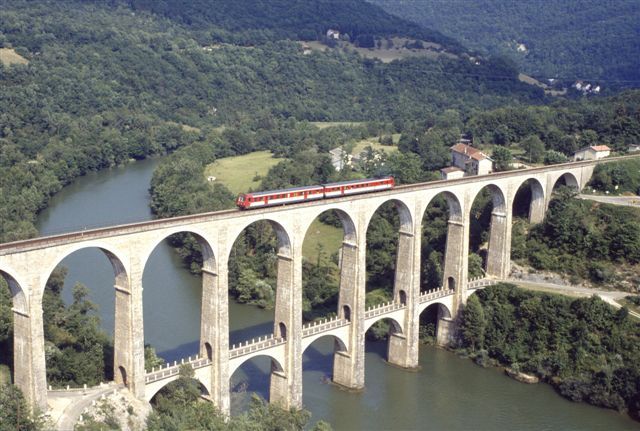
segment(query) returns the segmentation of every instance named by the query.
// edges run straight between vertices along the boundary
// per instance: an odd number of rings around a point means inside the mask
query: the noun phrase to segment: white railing
[[[51,384],[47,387],[49,392],[81,392],[107,388],[114,386],[113,382],[109,383],[110,382],[100,382],[99,385],[93,386],[88,386],[85,384],[81,387],[72,387],[68,385],[64,388],[53,388]]]
[[[499,282],[499,280],[489,279],[481,277],[477,278],[469,281],[467,287],[469,289],[475,289],[488,286],[493,285]]]
[[[177,360],[172,363],[167,363],[158,368],[154,367],[152,368],[151,372],[147,373],[145,377],[145,383],[150,383],[179,374],[180,366],[185,364],[190,365],[194,370],[208,365],[212,362],[207,358],[201,358],[198,354],[194,357],[189,356],[187,360],[182,359],[179,364]]]
[[[455,289],[445,289],[441,287],[437,289],[433,289],[423,292],[421,292],[418,301],[419,303],[423,303],[431,300],[455,294]]]
[[[323,332],[350,324],[348,320],[340,318],[338,315],[330,319],[323,319],[316,321],[303,325],[303,338],[312,335]]]
[[[229,357],[234,358],[255,352],[255,351],[262,350],[280,345],[285,343],[287,341],[283,338],[275,338],[273,334],[270,335],[265,337],[260,337],[257,339],[253,339],[244,343],[242,343],[237,346],[236,347],[235,343],[229,351]]]
[[[405,305],[397,302],[389,301],[389,302],[377,305],[371,307],[365,311],[365,319],[378,316],[384,314],[395,311],[401,309],[405,307]]]

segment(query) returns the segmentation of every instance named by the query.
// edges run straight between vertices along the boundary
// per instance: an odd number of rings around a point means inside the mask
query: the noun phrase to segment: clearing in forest
[[[16,53],[14,49],[8,48],[0,48],[0,62],[6,66],[14,64],[28,64],[28,60]]]
[[[218,160],[213,163],[206,166],[204,173],[207,178],[214,177],[216,179],[210,183],[221,182],[234,193],[240,193],[248,191],[251,188],[256,189],[260,184],[260,180],[255,178],[266,175],[269,169],[284,159],[273,157],[270,151],[257,151],[245,155],[223,158]]]

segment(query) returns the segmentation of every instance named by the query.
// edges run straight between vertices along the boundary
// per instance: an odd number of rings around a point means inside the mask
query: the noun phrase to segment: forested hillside
[[[515,60],[529,74],[546,78],[601,80],[605,87],[629,86],[636,87],[640,85],[640,3],[634,0],[612,0],[608,1],[588,0],[552,1],[454,0],[369,0],[388,11],[456,38],[469,47],[485,53],[505,55]]]
[[[463,49],[458,41],[442,34],[385,12],[380,7],[369,4],[362,0],[225,0],[213,2],[205,0],[122,0],[120,4],[126,4],[136,11],[141,10],[150,11],[186,25],[191,28],[199,31],[199,36],[206,39],[210,37],[217,41],[248,44],[252,44],[281,39],[297,40],[317,40],[324,36],[329,28],[348,34],[351,40],[356,40],[359,36],[368,35],[383,37],[396,35],[407,36],[430,41],[444,45],[450,50],[459,51]],[[91,2],[105,3],[101,0],[83,0]],[[116,0],[110,4],[119,4]]]
[[[246,119],[293,118],[301,120],[370,120],[415,119],[453,106],[467,115],[473,110],[500,106],[506,103],[535,103],[541,99],[542,91],[516,81],[517,70],[499,62],[476,65],[463,58],[414,59],[386,64],[335,49],[304,55],[299,45],[290,41],[270,41],[254,46],[214,45],[214,22],[204,30],[117,2],[0,0],[0,47],[15,49],[29,64],[0,65],[0,187],[3,198],[0,204],[0,241],[35,235],[32,223],[36,213],[46,205],[48,197],[80,174],[152,155],[166,153],[195,140],[207,140],[216,126],[233,124]],[[216,6],[233,10],[235,2],[216,2]],[[231,29],[232,13],[223,24]],[[281,22],[288,11],[281,7]],[[201,3],[192,4],[194,14]],[[401,21],[387,17],[390,23]]]

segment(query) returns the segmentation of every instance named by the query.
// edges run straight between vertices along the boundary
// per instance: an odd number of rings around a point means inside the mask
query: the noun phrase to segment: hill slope
[[[634,81],[630,82],[611,82],[615,86],[640,86],[640,2],[633,0],[583,0],[531,2],[523,1],[481,0],[472,1],[462,0],[441,1],[437,0],[369,0],[390,12],[459,39],[467,46],[484,52],[507,55],[517,61],[527,73],[541,77],[600,79],[611,81]]]

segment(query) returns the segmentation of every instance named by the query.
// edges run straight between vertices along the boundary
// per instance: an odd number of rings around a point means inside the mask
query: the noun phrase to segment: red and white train
[[[355,180],[311,186],[269,191],[246,193],[240,194],[236,201],[236,205],[241,209],[249,209],[303,202],[321,199],[331,198],[351,195],[386,190],[393,188],[395,184],[393,177],[389,176],[384,178]]]

